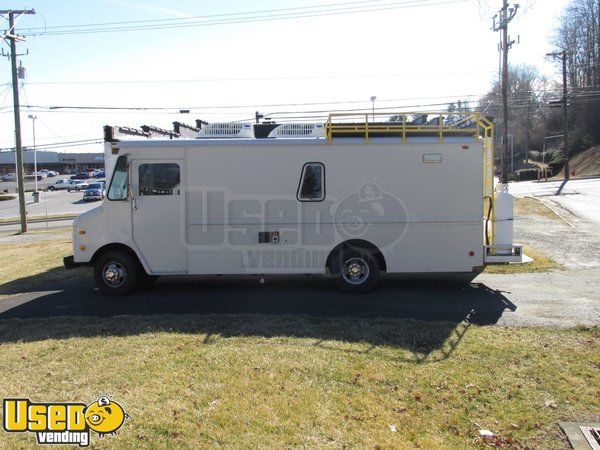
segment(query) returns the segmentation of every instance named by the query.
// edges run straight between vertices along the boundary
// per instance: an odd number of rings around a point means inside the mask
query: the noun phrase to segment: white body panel
[[[351,239],[359,239],[376,246],[384,257],[388,272],[468,272],[483,265],[483,235],[482,212],[483,186],[483,145],[473,138],[446,138],[442,145],[434,138],[410,138],[406,144],[395,138],[374,138],[369,145],[361,139],[338,139],[332,144],[317,139],[124,141],[117,144],[119,155],[128,155],[132,197],[124,201],[104,200],[101,207],[79,217],[74,224],[74,253],[76,262],[89,262],[96,251],[107,244],[120,243],[134,249],[148,273],[229,274],[258,273],[324,273],[326,258],[336,246]],[[137,173],[140,164],[151,162],[177,161],[181,168],[180,195],[165,197],[141,197],[136,193]],[[325,169],[325,200],[320,202],[300,202],[297,197],[303,165],[310,162],[322,163]],[[259,232],[279,232],[279,243],[259,243]]]

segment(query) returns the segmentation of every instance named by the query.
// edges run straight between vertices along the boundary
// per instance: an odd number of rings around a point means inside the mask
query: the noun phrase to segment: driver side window
[[[121,201],[127,199],[128,189],[128,177],[127,156],[120,156],[117,161],[115,166],[107,196],[108,199],[114,201]]]

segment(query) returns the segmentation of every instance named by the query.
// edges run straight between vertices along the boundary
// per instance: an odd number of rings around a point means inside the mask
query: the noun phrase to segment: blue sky
[[[26,42],[19,44],[19,53],[29,49],[29,55],[20,58],[28,72],[21,98],[24,105],[84,105],[192,108],[191,115],[138,112],[37,111],[37,143],[100,137],[103,124],[116,124],[138,127],[147,123],[170,129],[172,120],[238,120],[252,117],[255,110],[267,113],[358,107],[369,108],[371,95],[377,95],[376,106],[404,106],[445,102],[483,94],[497,75],[498,63],[497,43],[499,36],[490,30],[492,13],[500,6],[501,0],[468,0],[458,3],[286,20],[144,31],[56,36],[42,34],[28,37]],[[163,19],[320,5],[315,1],[283,0],[277,1],[146,1],[140,0],[30,1],[25,5],[12,0],[5,0],[2,8],[34,7],[39,14],[22,18],[17,28]],[[532,63],[553,78],[556,67],[544,62],[544,54],[553,49],[549,42],[558,17],[568,2],[564,0],[525,0],[520,13],[511,25],[511,36],[521,36],[521,43],[511,51],[511,63]],[[0,147],[14,146],[12,115],[0,109]],[[357,101],[364,102],[332,105],[265,107],[259,105]],[[28,145],[33,137],[25,109],[22,113],[24,145]],[[11,79],[7,61],[0,64],[0,85]],[[11,98],[5,86],[0,86],[0,106],[10,106]],[[368,0],[362,3],[387,4],[406,0]],[[83,151],[100,151],[99,145],[75,149]],[[246,105],[239,108],[222,108],[235,105]],[[339,0],[331,0],[325,3],[343,3]]]

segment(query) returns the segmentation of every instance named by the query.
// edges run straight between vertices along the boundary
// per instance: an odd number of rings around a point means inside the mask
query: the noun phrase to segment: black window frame
[[[115,164],[113,172],[111,178],[111,180],[106,191],[106,198],[110,201],[127,201],[129,196],[129,163],[127,155],[120,155],[117,160]],[[122,158],[126,160],[125,168],[126,178],[126,185],[125,194],[124,198],[114,199],[110,197],[110,190],[112,186],[119,162]]]
[[[182,166],[177,162],[173,162],[171,161],[167,162],[163,161],[157,162],[148,161],[140,164],[137,168],[137,177],[138,181],[137,186],[138,195],[141,197],[156,197],[177,196],[181,195],[181,188],[175,190],[174,188],[181,185],[181,178]],[[178,172],[178,183],[171,188],[171,193],[142,193],[142,186],[140,172],[143,166],[149,166],[152,165],[176,165]]]
[[[323,202],[326,198],[326,172],[324,163],[316,161],[311,161],[304,164],[301,171],[300,178],[298,185],[296,197],[298,201],[303,202]],[[321,166],[322,180],[322,195],[320,198],[310,199],[300,197],[301,190],[306,170],[309,165],[317,165]]]

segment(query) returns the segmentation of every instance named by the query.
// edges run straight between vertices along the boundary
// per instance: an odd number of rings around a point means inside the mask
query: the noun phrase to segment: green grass
[[[600,333],[597,328],[557,329],[512,329],[396,319],[330,319],[295,316],[240,315],[164,316],[110,318],[63,318],[0,321],[0,350],[3,362],[0,371],[0,397],[26,396],[35,401],[63,400],[89,402],[106,392],[123,405],[131,417],[117,436],[92,441],[103,448],[199,448],[216,446],[234,448],[281,447],[340,448],[477,448],[487,444],[478,436],[480,427],[497,433],[493,442],[515,448],[566,448],[565,440],[555,423],[560,420],[600,420],[600,356],[592,349],[600,347]],[[32,445],[33,436],[0,434],[0,448],[13,448]]]

